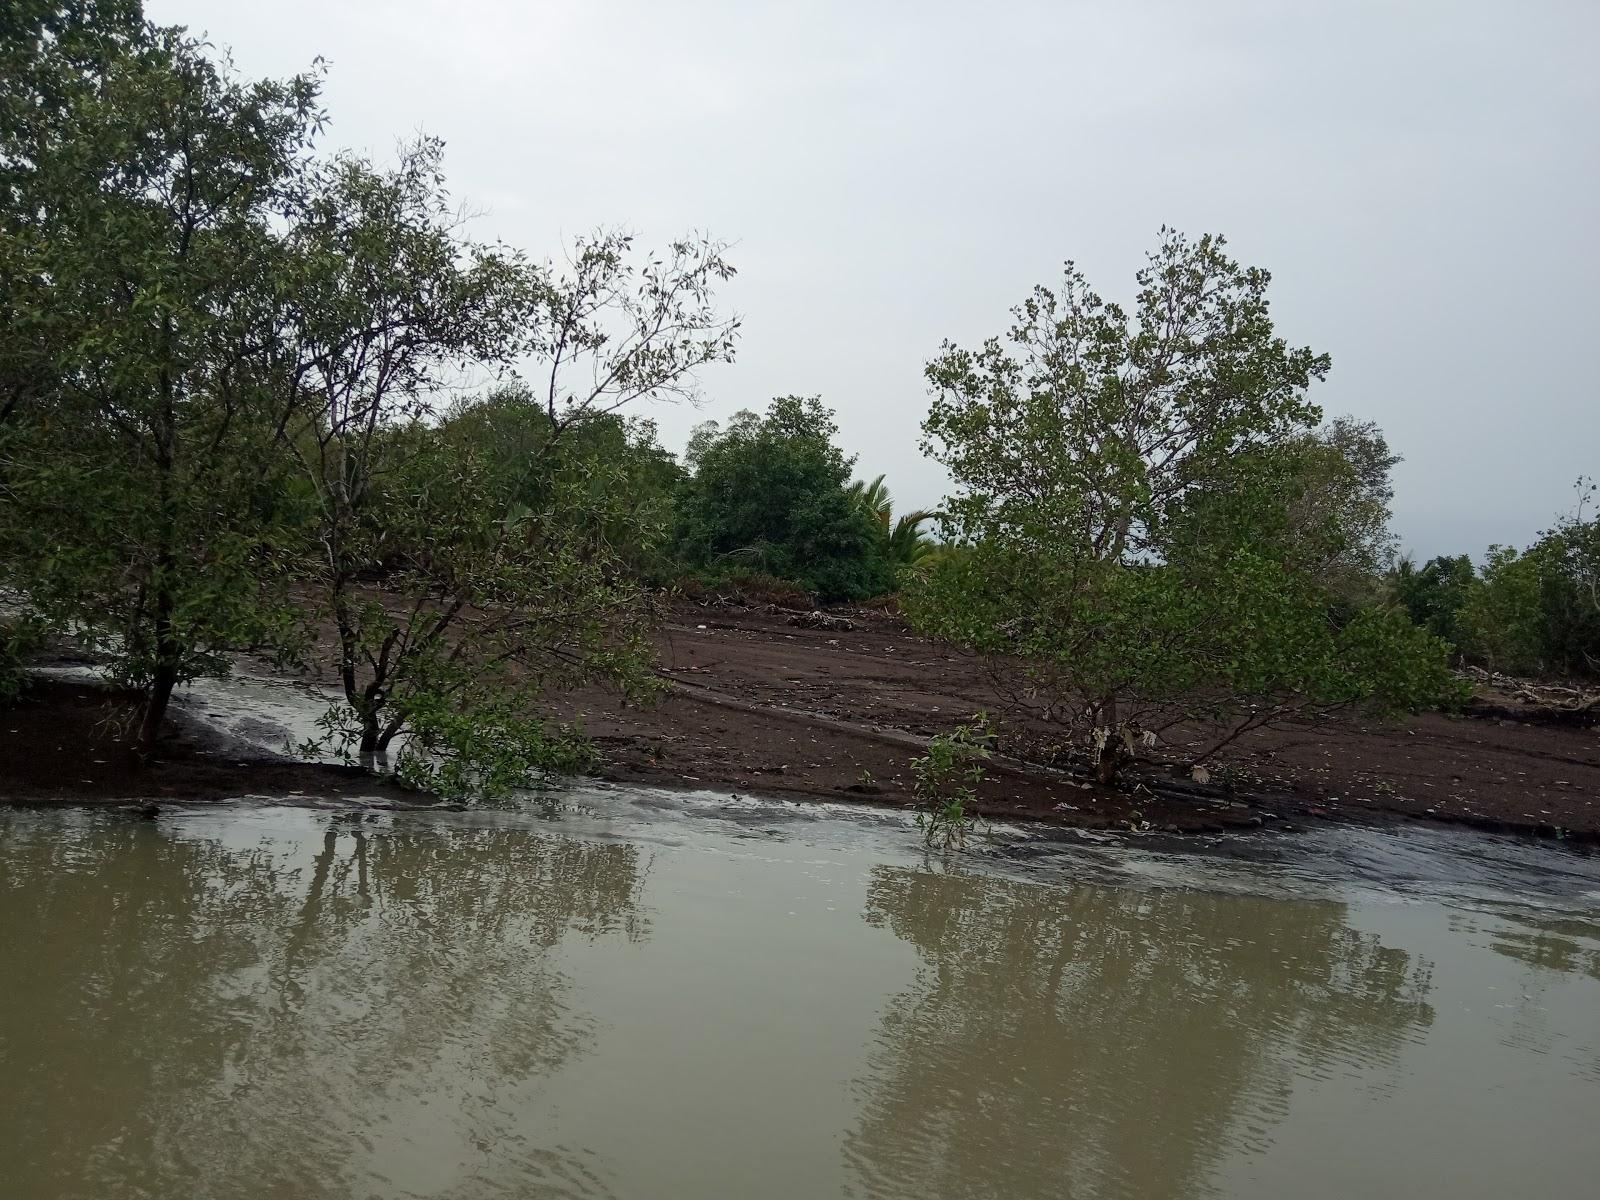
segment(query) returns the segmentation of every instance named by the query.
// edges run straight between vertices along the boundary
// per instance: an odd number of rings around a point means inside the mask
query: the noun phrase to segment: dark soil
[[[175,708],[158,753],[147,763],[130,749],[126,731],[136,726],[137,706],[129,695],[89,683],[38,678],[19,701],[0,708],[0,799],[10,803],[148,803],[165,799],[182,802],[223,800],[243,796],[295,796],[402,799],[417,797],[386,786],[361,768],[300,762],[239,745],[191,721]]]
[[[913,803],[911,764],[925,737],[947,731],[980,709],[1001,715],[1005,706],[979,662],[915,634],[886,612],[849,611],[853,632],[797,628],[783,611],[678,605],[661,635],[661,659],[671,690],[655,708],[621,707],[614,698],[593,694],[570,699],[568,709],[603,746],[613,780],[741,792],[783,794],[904,806]],[[993,762],[978,807],[988,817],[1034,819],[1085,827],[1204,830],[1332,818],[1370,822],[1417,818],[1583,840],[1600,840],[1600,731],[1542,722],[1541,715],[1485,701],[1486,716],[1423,714],[1395,724],[1349,719],[1330,725],[1252,731],[1228,750],[1208,787],[1164,768],[1133,770],[1123,791],[1100,788],[1070,774],[1007,761]],[[1002,729],[1002,745],[1017,746],[1060,733],[1021,722]]]

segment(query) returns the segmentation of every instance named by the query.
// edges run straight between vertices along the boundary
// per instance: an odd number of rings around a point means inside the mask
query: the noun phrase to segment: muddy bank
[[[657,635],[666,693],[655,707],[639,708],[598,690],[551,697],[558,714],[578,720],[603,751],[602,778],[619,783],[905,807],[913,805],[911,764],[927,741],[981,709],[1000,714],[1005,704],[979,662],[912,633],[888,613],[851,611],[849,630],[796,627],[782,611],[708,608],[684,602]],[[1123,791],[1094,787],[1071,773],[1005,758],[992,762],[977,805],[983,816],[1077,827],[1197,832],[1353,821],[1369,824],[1422,820],[1586,842],[1600,840],[1600,731],[1546,723],[1499,703],[1463,715],[1423,714],[1396,725],[1349,721],[1337,725],[1255,731],[1231,748],[1209,787],[1149,766],[1134,771]],[[287,740],[255,738],[223,693],[209,700],[189,696],[175,711],[174,730],[156,762],[141,764],[116,735],[127,703],[80,682],[41,680],[24,703],[0,711],[0,797],[25,801],[205,800],[251,795],[382,798],[415,804],[416,795],[388,787],[353,767],[297,762],[271,751]],[[1014,719],[1004,726],[1002,745],[1020,757],[1052,731]],[[321,702],[295,689],[331,680],[263,680],[315,718]]]
[[[899,806],[911,805],[911,763],[927,736],[946,731],[978,710],[1003,712],[1002,698],[978,661],[908,631],[896,617],[869,611],[850,612],[851,630],[815,630],[791,625],[782,612],[704,608],[680,603],[660,636],[661,661],[670,691],[655,708],[624,707],[600,692],[565,698],[566,714],[580,719],[606,752],[605,777],[622,782],[847,800]],[[1003,761],[994,763],[979,796],[979,810],[989,818],[1037,820],[1082,827],[1204,831],[1334,819],[1376,823],[1417,819],[1577,840],[1600,840],[1600,733],[1516,718],[1501,706],[1481,715],[1422,714],[1396,724],[1361,721],[1257,731],[1240,740],[1223,759],[1225,785],[1201,788],[1164,770],[1134,771],[1129,791],[1101,789],[1063,772]],[[1014,720],[1008,730],[1010,744],[1021,745],[1048,730]]]
[[[146,763],[129,748],[128,731],[134,727],[138,709],[130,697],[110,688],[78,680],[38,678],[19,701],[0,708],[0,799],[13,803],[111,804],[159,800],[218,801],[249,795],[379,799],[416,802],[416,795],[386,785],[359,767],[297,761],[221,733],[175,705],[169,731],[156,756]]]

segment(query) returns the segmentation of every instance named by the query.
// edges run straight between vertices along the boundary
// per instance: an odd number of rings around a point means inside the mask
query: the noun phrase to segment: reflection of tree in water
[[[337,819],[309,849],[300,840],[241,850],[169,833],[150,823],[107,821],[86,838],[43,825],[13,827],[0,843],[0,922],[7,979],[0,989],[0,1069],[8,1094],[1,1102],[0,1174],[24,1194],[93,1193],[95,1180],[117,1180],[118,1194],[249,1196],[557,1194],[605,1190],[581,1156],[542,1144],[521,1123],[545,1076],[585,1048],[593,1032],[550,951],[569,936],[645,938],[649,925],[638,900],[644,869],[636,846],[549,838],[514,829],[445,829],[417,823],[375,833]],[[384,1161],[401,1165],[387,1185],[376,1172]]]
[[[1542,917],[1530,914],[1513,914],[1508,919],[1517,920],[1523,928],[1507,928],[1498,932],[1491,944],[1496,952],[1534,968],[1562,975],[1583,974],[1600,981],[1600,924],[1572,917]]]
[[[985,878],[879,867],[870,888],[865,918],[913,944],[922,958],[915,986],[890,1001],[860,1089],[863,1118],[846,1139],[846,1155],[864,1196],[1188,1196],[1204,1190],[1211,1167],[1235,1148],[1264,1145],[1287,1106],[1295,1070],[1319,1074],[1389,1059],[1414,1029],[1431,1024],[1427,969],[1344,924],[1342,905],[1101,888],[1044,888]]]
[[[1499,914],[1505,923],[1495,931],[1489,944],[1495,952],[1528,968],[1513,991],[1504,997],[1510,1023],[1501,1040],[1505,1045],[1570,1062],[1592,1078],[1600,1081],[1600,1041],[1592,1037],[1574,1044],[1569,1031],[1551,1022],[1551,996],[1579,980],[1600,981],[1600,923],[1577,917],[1509,911]]]

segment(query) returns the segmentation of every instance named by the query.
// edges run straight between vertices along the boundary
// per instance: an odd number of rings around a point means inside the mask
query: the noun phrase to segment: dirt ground
[[[946,732],[981,708],[1002,718],[1000,749],[1021,745],[1042,730],[1005,719],[1001,701],[979,662],[914,633],[883,611],[848,610],[849,632],[796,627],[784,611],[703,606],[682,600],[659,633],[661,670],[668,689],[655,707],[638,708],[599,691],[556,699],[561,715],[578,720],[603,751],[602,777],[618,782],[899,806],[911,805],[912,762],[931,735]],[[1283,829],[1319,820],[1454,822],[1586,842],[1600,841],[1600,729],[1543,724],[1490,696],[1480,715],[1423,714],[1393,725],[1350,720],[1335,725],[1254,731],[1229,748],[1208,786],[1150,764],[1133,770],[1120,791],[1091,786],[1070,771],[1033,766],[1002,756],[990,762],[977,805],[982,815],[1083,827],[1201,831],[1274,825]],[[29,802],[203,799],[248,795],[405,795],[354,769],[298,763],[244,749],[181,721],[157,762],[143,765],[120,746],[117,717],[127,702],[80,683],[40,681],[23,702],[0,710],[0,798]]]
[[[1001,713],[1001,701],[978,661],[910,632],[890,615],[852,609],[850,633],[793,627],[784,612],[703,607],[682,602],[660,635],[661,662],[671,690],[655,708],[620,707],[614,697],[584,695],[567,706],[607,753],[606,777],[621,781],[910,805],[911,763],[926,736],[947,731],[980,709]],[[1486,717],[1429,713],[1394,724],[1347,720],[1333,726],[1256,730],[1229,749],[1210,787],[1200,788],[1165,771],[1134,773],[1128,792],[1092,787],[1067,773],[994,762],[979,795],[980,811],[993,818],[1037,819],[1078,826],[1202,830],[1332,818],[1371,821],[1417,818],[1586,840],[1600,839],[1600,730],[1538,724],[1502,715]]]

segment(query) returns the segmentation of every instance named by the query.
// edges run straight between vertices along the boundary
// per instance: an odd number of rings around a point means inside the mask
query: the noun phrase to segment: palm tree
[[[853,481],[846,490],[849,497],[875,524],[882,528],[886,537],[889,531],[892,509],[892,496],[885,484],[885,475],[881,474],[870,482]]]
[[[939,514],[932,510],[914,510],[899,516],[888,539],[888,557],[897,566],[914,566],[939,550],[939,543],[920,529],[922,525],[936,518]]]
[[[892,495],[885,484],[885,475],[881,474],[870,482],[854,481],[846,492],[880,532],[886,556],[897,567],[912,566],[937,549],[938,543],[922,531],[922,526],[939,515],[933,510],[914,510],[893,519]]]

